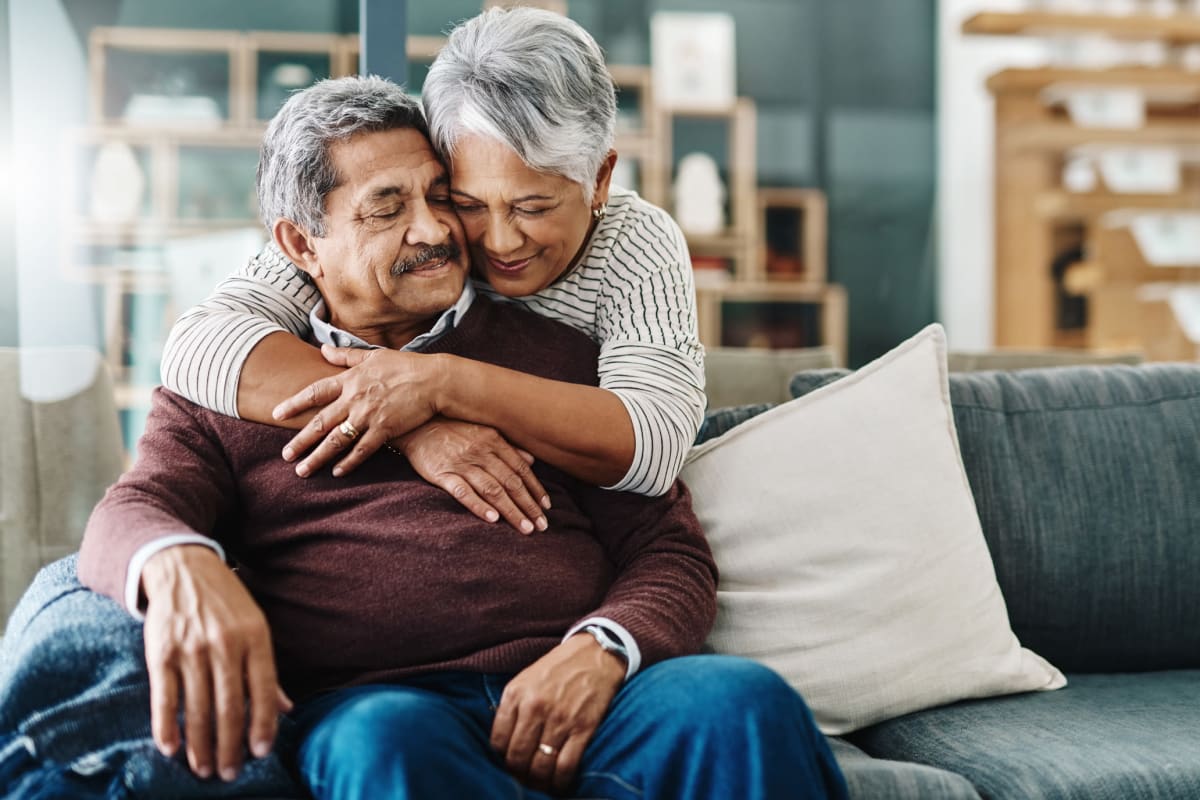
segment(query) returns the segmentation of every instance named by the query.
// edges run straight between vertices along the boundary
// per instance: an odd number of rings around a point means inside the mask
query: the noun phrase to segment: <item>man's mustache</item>
[[[410,258],[399,261],[391,269],[391,275],[396,276],[430,263],[446,260],[457,260],[461,254],[461,249],[456,242],[452,241],[443,244],[423,247],[414,255]]]

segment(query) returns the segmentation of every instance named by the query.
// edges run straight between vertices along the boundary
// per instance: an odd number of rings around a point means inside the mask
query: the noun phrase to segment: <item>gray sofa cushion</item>
[[[827,740],[846,779],[851,800],[971,800],[979,800],[979,795],[968,780],[959,775],[925,765],[874,758],[844,739],[832,737]]]
[[[1015,631],[1025,644],[1067,671],[1111,672],[1200,667],[1200,459],[1200,366],[1157,365],[1141,367],[1071,368],[952,376],[951,389],[962,453]]]
[[[1066,671],[1110,672],[1200,667],[1200,494],[1200,365],[1165,365],[1086,367],[950,375],[950,389],[963,459],[1015,631],[1023,643]],[[792,391],[801,395],[846,373],[827,370],[795,376]]]
[[[796,372],[834,367],[838,365],[835,352],[829,347],[785,349],[727,348],[711,347],[706,349],[705,362],[706,384],[705,391],[710,409],[757,403],[779,403],[789,399],[789,379]]]
[[[905,716],[856,733],[851,739],[868,753],[882,758],[910,760],[958,773],[969,779],[983,797],[993,800],[1196,800],[1200,793],[1200,670],[1130,675],[1073,674],[1064,690],[967,702]]]
[[[720,408],[707,412],[697,436],[695,444],[699,444],[722,435],[734,427],[749,419],[774,407],[773,403],[759,403],[753,404]]]

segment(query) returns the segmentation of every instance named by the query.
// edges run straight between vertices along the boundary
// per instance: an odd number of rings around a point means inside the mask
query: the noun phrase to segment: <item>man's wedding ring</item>
[[[348,419],[341,423],[338,429],[344,437],[352,441],[359,436],[359,432]]]
[[[545,743],[539,743],[538,748],[539,752],[549,757],[553,757],[557,752],[557,748]]]

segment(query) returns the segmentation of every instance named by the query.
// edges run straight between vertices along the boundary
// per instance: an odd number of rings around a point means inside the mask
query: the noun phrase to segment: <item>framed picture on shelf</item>
[[[735,29],[733,16],[725,13],[656,12],[651,19],[651,51],[654,94],[658,105],[667,110],[722,111],[731,109],[736,99]]]

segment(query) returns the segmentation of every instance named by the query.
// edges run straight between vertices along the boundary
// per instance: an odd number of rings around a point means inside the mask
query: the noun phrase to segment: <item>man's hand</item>
[[[150,683],[152,733],[161,753],[173,757],[180,743],[177,715],[182,693],[188,760],[193,772],[205,779],[213,774],[214,738],[217,770],[223,780],[234,780],[241,766],[246,739],[247,695],[249,702],[249,741],[252,754],[262,758],[270,752],[277,730],[277,714],[291,709],[291,703],[278,685],[269,631],[263,614],[241,582],[213,550],[203,546],[183,545],[164,549],[151,557],[143,568],[142,583],[148,602],[144,631],[145,651]]]
[[[564,793],[570,788],[587,745],[624,680],[627,666],[620,657],[602,649],[591,635],[582,633],[571,637],[517,675],[506,687],[492,728],[491,743],[496,751],[504,755],[507,768],[518,779],[537,790]],[[539,746],[544,744],[553,750],[552,754],[544,753]]]
[[[502,517],[515,529],[526,534],[546,529],[548,524],[543,511],[551,506],[548,494],[531,469],[533,455],[514,447],[493,428],[456,420],[437,417],[398,440],[399,445],[416,471],[430,483],[442,488],[478,517],[492,523]]]
[[[441,361],[435,356],[391,350],[366,350],[326,346],[322,346],[322,354],[331,364],[349,367],[346,371],[317,381],[281,403],[274,409],[273,418],[281,421],[313,409],[320,409],[283,449],[283,458],[290,462],[315,447],[296,467],[297,474],[307,477],[331,462],[344,450],[350,450],[334,467],[333,474],[339,476],[352,471],[387,442],[408,433],[434,416],[438,411],[431,399]],[[340,428],[347,421],[356,433],[349,437]]]

